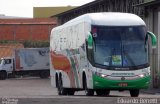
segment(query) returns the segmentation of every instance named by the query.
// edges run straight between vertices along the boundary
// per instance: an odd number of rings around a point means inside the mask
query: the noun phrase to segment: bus
[[[138,97],[139,95],[140,89],[146,89],[149,87],[151,78],[150,72],[149,57],[149,48],[155,48],[157,40],[155,35],[151,32],[147,31],[145,22],[141,18],[134,14],[129,13],[109,12],[101,12],[99,13],[88,13],[80,16],[69,21],[62,25],[56,27],[52,29],[50,37],[50,65],[51,85],[57,88],[59,95],[74,95],[75,91],[79,91],[84,90],[86,96],[93,96],[95,91],[98,96],[108,96],[111,90],[116,90],[120,91],[129,90],[131,97]],[[151,41],[151,45],[149,44]]]

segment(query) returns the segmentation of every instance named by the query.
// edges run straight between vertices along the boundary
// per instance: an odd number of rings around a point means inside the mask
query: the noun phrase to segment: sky
[[[95,1],[93,0],[0,0],[0,15],[2,14],[8,16],[26,17],[33,17],[33,7],[50,7],[65,6],[79,6],[83,5],[92,1]]]

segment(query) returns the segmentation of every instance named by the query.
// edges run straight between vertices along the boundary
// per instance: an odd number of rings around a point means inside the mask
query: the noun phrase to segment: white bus
[[[156,38],[154,34],[150,32],[147,32],[145,23],[141,18],[136,15],[127,13],[118,13],[105,12],[101,13],[93,13],[85,14],[74,19],[60,26],[58,26],[52,29],[50,39],[50,64],[51,82],[52,86],[57,87],[59,95],[74,95],[75,91],[84,90],[87,96],[93,96],[95,91],[98,96],[109,95],[110,90],[129,90],[132,97],[137,97],[139,94],[139,90],[148,88],[151,78],[150,74],[149,55],[149,44],[148,37],[151,36],[152,45],[153,49],[156,45]]]

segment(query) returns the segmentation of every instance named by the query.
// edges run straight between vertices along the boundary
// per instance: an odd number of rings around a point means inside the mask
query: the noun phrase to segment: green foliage
[[[13,41],[1,40],[0,39],[0,44],[15,44],[19,42]]]
[[[36,48],[45,47],[49,47],[49,41],[25,41],[21,43],[23,44],[25,48]]]
[[[49,47],[49,41],[26,41],[28,40],[24,41],[12,41],[2,40],[1,39],[0,44],[16,44],[20,43],[24,45],[25,48],[36,48],[45,47]]]

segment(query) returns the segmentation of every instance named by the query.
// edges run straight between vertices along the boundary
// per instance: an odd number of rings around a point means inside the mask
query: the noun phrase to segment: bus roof
[[[91,13],[85,14],[69,21],[63,25],[70,25],[75,24],[81,22],[88,22],[93,25],[97,25],[112,26],[134,26],[145,25],[144,21],[141,18],[134,14],[128,13],[111,12],[110,12],[103,12],[99,13]]]

